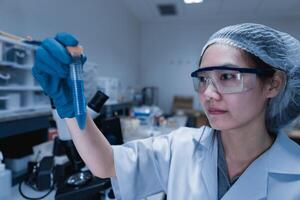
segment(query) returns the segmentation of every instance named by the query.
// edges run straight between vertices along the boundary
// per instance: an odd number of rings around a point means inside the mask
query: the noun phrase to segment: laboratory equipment
[[[67,155],[67,156],[71,163],[73,173],[66,180],[68,184],[76,186],[81,183],[83,184],[87,182],[87,181],[91,179],[91,177],[88,172],[82,171],[81,172],[81,168],[85,165],[83,161],[77,151],[70,134],[67,128],[66,124],[64,120],[60,118],[54,106],[53,101],[52,104],[52,113],[58,129],[58,138],[60,139],[55,142],[57,143],[54,147],[61,145],[62,145]],[[109,97],[105,94],[100,91],[97,91],[90,101],[89,101],[87,109],[88,113],[90,114],[92,118],[96,118],[100,113],[100,109],[101,111],[102,107]],[[53,151],[56,152],[56,150]]]
[[[100,91],[97,91],[91,99],[88,104],[87,110],[90,115],[93,119],[99,116],[101,110],[105,102],[107,101],[109,97],[105,94]],[[51,101],[52,109],[52,114],[55,122],[58,129],[58,134],[59,140],[64,141],[72,140],[72,139],[67,128],[65,121],[59,117],[59,116],[56,109],[55,108],[53,101]]]
[[[64,150],[70,162],[71,166],[67,165],[67,172],[62,173],[62,178],[57,179],[57,191],[55,197],[56,200],[79,199],[95,199],[99,192],[104,190],[110,187],[110,183],[109,179],[101,179],[93,176],[90,171],[86,171],[84,162],[79,155],[73,142],[70,133],[69,133],[64,120],[60,118],[56,110],[52,104],[53,108],[52,113],[58,129],[58,138],[55,142],[54,149],[55,154],[58,154],[59,149],[61,146]],[[89,102],[87,107],[87,111],[93,119],[97,118],[100,114],[100,111],[109,97],[100,91],[97,91],[96,93]],[[56,145],[57,151],[55,148]]]
[[[97,89],[103,92],[109,96],[110,97],[108,101],[107,100],[107,104],[115,104],[120,103],[120,93],[121,83],[119,79],[111,77],[99,77],[96,82],[97,86]]]
[[[75,47],[67,47],[68,50],[72,57],[72,62],[70,65],[70,76],[72,83],[72,88],[73,102],[76,120],[80,129],[84,129],[85,128],[86,120],[86,102],[84,94],[84,89],[83,70],[83,66],[81,61],[82,49],[81,47],[77,46]]]
[[[11,195],[12,177],[11,171],[7,169],[5,169],[5,165],[2,163],[3,157],[3,155],[1,151],[0,152],[0,186],[1,190],[0,195],[0,199],[10,199]]]
[[[144,87],[142,90],[143,100],[143,104],[146,105],[150,106],[154,105],[158,105],[158,88],[156,87]]]
[[[256,82],[256,76],[268,77],[272,77],[275,72],[275,69],[271,68],[248,67],[248,68],[231,65],[225,65],[223,66],[217,66],[203,67],[198,69],[191,74],[193,78],[194,88],[196,92],[204,93],[208,86],[212,83],[219,93],[223,94],[232,93],[238,93],[247,91],[251,89],[255,86]]]

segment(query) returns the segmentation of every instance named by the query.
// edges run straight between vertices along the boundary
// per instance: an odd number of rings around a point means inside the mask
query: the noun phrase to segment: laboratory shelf
[[[1,70],[0,75],[0,122],[6,120],[14,118],[27,116],[28,111],[34,113],[36,113],[37,106],[50,107],[49,97],[44,94],[42,89],[34,79],[31,70],[34,64],[35,54],[37,47],[36,45],[28,44],[23,42],[24,39],[16,36],[14,37],[10,34],[2,34],[2,36],[0,31],[0,66]]]
[[[20,69],[31,70],[32,68],[32,64],[19,64],[9,61],[0,61],[0,65],[3,66],[7,66]]]
[[[34,91],[42,91],[42,88],[38,86],[0,86],[0,91],[31,91],[29,90]]]
[[[21,40],[12,39],[8,37],[0,35],[0,40],[6,43],[8,43],[16,45],[23,47],[27,49],[29,49],[33,50],[37,48],[37,46],[32,45],[25,43]]]

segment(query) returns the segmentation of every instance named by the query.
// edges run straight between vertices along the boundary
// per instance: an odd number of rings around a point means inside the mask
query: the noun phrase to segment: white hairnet
[[[287,125],[300,114],[300,42],[289,34],[279,31],[264,25],[249,23],[244,23],[223,28],[212,35],[202,50],[201,57],[208,46],[214,43],[224,43],[244,50],[256,56],[266,63],[274,67],[286,71],[286,87],[275,97],[271,99],[268,105],[266,113],[266,122],[268,130],[276,132]]]

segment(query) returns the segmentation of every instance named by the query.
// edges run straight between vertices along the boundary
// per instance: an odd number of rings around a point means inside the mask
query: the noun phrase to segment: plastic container
[[[84,93],[84,88],[83,71],[83,67],[81,61],[81,57],[79,56],[73,56],[73,60],[71,64],[70,65],[70,72],[72,83],[72,88],[73,100],[75,115],[78,124],[81,130],[85,128],[86,120],[86,103]]]
[[[6,169],[5,170],[5,165],[3,163],[3,156],[1,151],[0,154],[0,189],[1,187],[0,198],[1,200],[4,199],[11,199],[11,193],[12,179],[12,175],[10,170]]]

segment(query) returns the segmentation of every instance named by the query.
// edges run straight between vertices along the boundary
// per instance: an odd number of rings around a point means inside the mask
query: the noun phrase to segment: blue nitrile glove
[[[72,35],[67,33],[58,33],[55,38],[48,38],[43,41],[41,45],[36,52],[35,61],[34,65],[32,69],[32,73],[35,78],[39,83],[43,89],[46,94],[52,98],[58,113],[61,118],[70,118],[75,116],[73,107],[73,103],[71,83],[69,72],[69,64],[71,63],[72,59],[71,55],[68,52],[65,47],[68,46],[77,46],[78,42],[76,38]],[[83,65],[86,60],[86,57],[83,55],[81,60]]]

